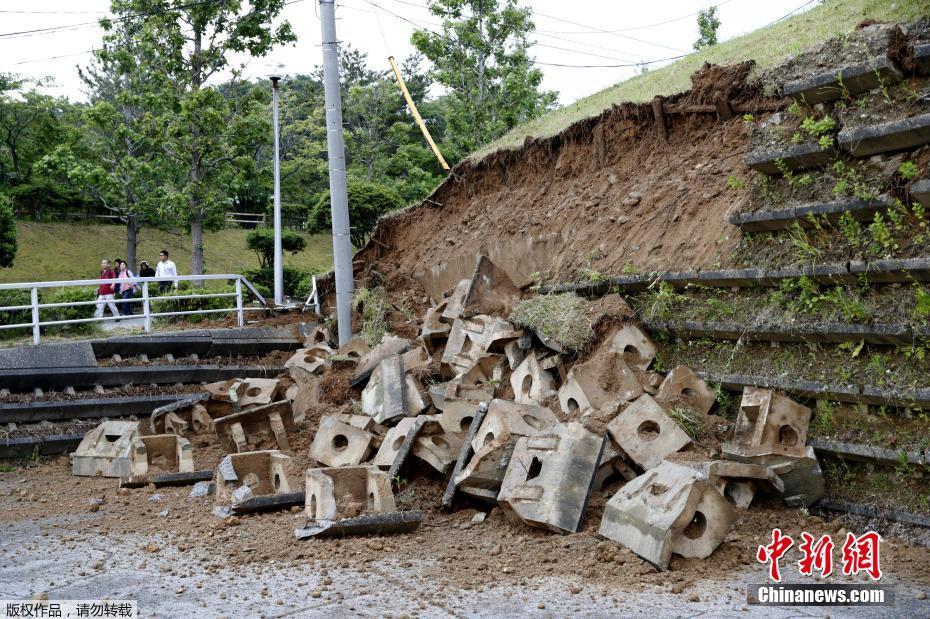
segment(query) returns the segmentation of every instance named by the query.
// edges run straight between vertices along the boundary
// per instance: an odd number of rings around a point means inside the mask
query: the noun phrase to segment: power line
[[[9,67],[35,63],[55,60],[83,55],[100,51],[99,47],[90,50],[42,58],[22,61],[11,63],[5,66]]]
[[[23,10],[0,10],[0,14],[30,14],[53,15],[76,14],[105,14],[105,12],[97,11],[45,11]]]
[[[658,43],[607,30],[555,16],[550,15],[536,11],[534,14],[543,17],[585,28],[589,28],[590,30],[638,42],[639,43],[667,49],[680,52],[685,50]]]
[[[698,15],[700,11],[663,21],[643,25],[624,28],[602,30],[601,33],[610,33],[612,34],[647,29],[664,25],[680,21],[694,17]],[[537,31],[538,32],[546,32],[554,34],[591,34],[591,30],[555,31]],[[708,8],[716,8],[727,4],[733,0],[724,0]]]

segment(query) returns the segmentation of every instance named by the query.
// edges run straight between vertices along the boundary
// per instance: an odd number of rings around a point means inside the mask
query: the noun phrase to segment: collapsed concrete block
[[[473,364],[471,368],[457,377],[457,381],[466,386],[470,386],[481,385],[489,383],[500,383],[504,378],[505,359],[503,355],[488,353],[480,358]]]
[[[155,434],[172,433],[180,435],[191,433],[200,434],[212,431],[213,425],[213,420],[203,402],[209,397],[207,393],[197,393],[180,399],[164,406],[154,409],[150,417],[149,426],[151,433]]]
[[[477,452],[485,445],[499,438],[504,439],[511,435],[520,436],[530,436],[538,433],[557,424],[559,420],[548,408],[527,404],[519,404],[508,400],[495,399],[490,402],[487,413],[477,433],[472,442],[472,448]]]
[[[441,318],[445,321],[451,323],[462,317],[463,311],[464,301],[470,287],[471,282],[467,278],[459,281],[449,296],[444,299],[444,306],[441,313]]]
[[[541,368],[535,352],[530,352],[523,361],[511,375],[510,381],[514,394],[514,399],[517,403],[538,405],[544,402],[553,392],[553,383],[552,376]]]
[[[366,460],[372,448],[374,435],[363,430],[342,422],[331,416],[322,418],[309,450],[310,456],[316,460],[330,467],[357,465]]]
[[[626,454],[617,446],[612,441],[608,441],[606,445],[596,472],[593,489],[598,490],[602,489],[605,484],[618,476],[627,481],[634,479],[638,474],[632,467],[628,461]]]
[[[314,375],[308,375],[302,372],[294,376],[295,384],[290,387],[285,393],[285,399],[290,400],[292,404],[293,415],[295,421],[301,421],[306,418],[307,412],[320,404],[320,387],[321,377]]]
[[[415,440],[412,451],[413,455],[425,461],[442,474],[447,473],[457,460],[463,444],[463,436],[459,434],[442,434],[424,435],[420,434]]]
[[[345,344],[341,346],[336,350],[335,354],[341,357],[346,357],[352,359],[357,363],[366,355],[370,352],[370,348],[362,337],[356,335]]]
[[[580,424],[574,422],[554,426],[535,436],[521,437],[517,442],[501,486],[498,502],[505,514],[512,520],[562,533],[573,533],[579,530],[585,511],[597,468],[605,445],[605,437],[595,435]]]
[[[565,413],[570,414],[591,408],[607,412],[614,412],[622,403],[634,400],[644,393],[637,378],[626,362],[622,353],[606,350],[596,355],[586,362],[575,366],[569,371],[565,382],[558,392],[561,407]]]
[[[255,451],[264,447],[274,447],[284,450],[290,450],[288,435],[296,431],[291,402],[284,400],[246,410],[223,417],[214,421],[214,429],[221,446],[227,453]]]
[[[796,457],[806,457],[807,451],[805,446],[808,427],[812,412],[810,408],[800,405],[781,393],[771,390],[746,386],[744,389],[734,433],[732,451],[739,451],[747,456],[769,453],[779,453]]]
[[[475,401],[459,399],[447,399],[442,413],[438,416],[438,420],[444,433],[463,433],[467,432],[475,415],[478,405]]]
[[[768,493],[783,494],[784,484],[778,475],[773,472],[771,468],[758,464],[719,460],[709,460],[686,452],[670,456],[669,460],[681,465],[694,469],[734,507],[740,510],[747,510],[759,488]]]
[[[448,323],[442,321],[442,314],[447,304],[445,300],[438,305],[430,308],[425,312],[421,328],[421,337],[425,345],[430,352],[434,351],[436,342],[445,340],[450,333],[451,327]]]
[[[508,317],[513,306],[520,298],[520,289],[516,287],[507,273],[494,264],[488,257],[483,255],[479,258],[463,302],[462,316],[468,317],[480,314],[501,316]]]
[[[192,472],[194,468],[192,446],[188,440],[174,434],[159,434],[161,435],[140,436],[133,441],[130,456],[130,476],[142,476],[153,474],[184,472]]]
[[[364,513],[391,512],[397,511],[389,479],[385,473],[374,466],[347,466],[336,468],[316,468],[307,470],[305,476],[305,513],[308,518],[314,520],[336,520],[344,518],[353,518]]]
[[[239,394],[238,403],[241,408],[266,405],[275,401],[281,391],[281,382],[277,379],[270,379],[250,378],[245,380],[240,381],[244,386],[244,390],[240,392],[237,390]]]
[[[201,390],[208,394],[209,399],[222,402],[231,402],[233,399],[230,394],[230,389],[235,385],[237,385],[236,399],[238,400],[245,388],[244,384],[237,379],[230,379],[230,380],[211,383],[201,386]]]
[[[670,454],[677,452],[691,444],[691,439],[672,418],[667,415],[651,396],[644,394],[628,406],[607,425],[607,429],[613,439],[624,452],[639,466],[644,469],[650,469],[658,465]]]
[[[441,360],[449,373],[455,377],[467,371],[488,352],[502,353],[506,344],[520,337],[524,331],[516,328],[506,320],[481,315],[468,319],[456,319],[453,323]]]
[[[412,416],[416,416],[425,411],[430,405],[430,399],[426,389],[422,382],[418,378],[408,373],[404,378],[405,384],[404,394],[405,398],[407,415]]]
[[[307,374],[314,374],[322,371],[329,357],[333,355],[334,351],[328,346],[324,344],[319,344],[312,347],[299,349],[292,355],[284,365],[285,369],[289,370],[292,374],[296,371],[301,371]],[[356,356],[360,359],[361,355],[356,353]]]
[[[473,454],[468,464],[454,479],[459,491],[472,497],[495,503],[517,442],[521,436],[514,434],[509,434],[500,438],[496,438],[485,443]]]
[[[825,482],[813,447],[806,446],[804,456],[793,456],[778,452],[746,455],[744,450],[731,445],[722,445],[723,456],[728,460],[757,464],[768,468],[779,477],[783,484],[782,497],[786,505],[809,507],[823,496],[825,491]]]
[[[685,366],[676,366],[666,377],[660,386],[655,400],[669,410],[679,405],[690,409],[702,415],[708,415],[717,399],[713,390],[689,368]]]
[[[605,338],[598,351],[609,350],[622,354],[630,368],[636,369],[640,371],[646,371],[656,355],[656,347],[653,341],[634,324],[628,323],[621,327],[612,329]]]
[[[396,354],[383,359],[380,363],[378,369],[372,376],[362,394],[362,410],[380,424],[392,423],[408,414],[406,390],[406,382],[401,355]]]
[[[657,395],[660,387],[665,378],[657,372],[651,371],[647,371],[640,376],[640,382],[645,392],[653,396]]]
[[[417,427],[417,434],[435,434],[443,432],[437,417],[423,415],[416,417],[408,417],[401,420],[393,427],[387,430],[376,454],[371,463],[386,469],[394,465],[412,428]]]
[[[673,552],[684,553],[684,556],[706,557],[722,542],[735,517],[729,505],[720,494],[700,478],[700,473],[694,469],[669,462],[664,462],[625,484],[607,503],[599,530],[599,534],[625,546],[660,570],[666,569]]]
[[[70,456],[73,475],[82,476],[125,477],[130,475],[130,459],[133,441],[139,436],[140,431],[139,422],[119,421],[106,421],[87,432],[75,451]]]
[[[217,465],[214,478],[215,500],[217,504],[226,506],[238,504],[256,497],[286,494],[293,492],[289,470],[292,458],[276,450],[266,450],[228,454]]]
[[[411,344],[410,340],[387,334],[382,337],[378,345],[360,360],[352,380],[352,386],[358,388],[362,388],[374,371],[380,364],[382,360],[396,354],[401,354],[408,350]]]
[[[432,360],[430,353],[420,340],[416,340],[409,350],[402,354],[402,361],[405,372],[418,372],[428,367]]]
[[[524,359],[526,354],[525,350],[521,348],[519,340],[514,340],[507,342],[504,346],[504,353],[508,362],[508,368],[512,371],[521,364]]]
[[[346,424],[376,435],[384,434],[387,430],[384,426],[377,424],[374,419],[366,415],[359,415],[340,413],[331,416]]]

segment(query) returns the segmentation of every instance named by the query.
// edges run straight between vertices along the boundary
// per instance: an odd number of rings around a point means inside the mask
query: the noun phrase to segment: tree
[[[7,196],[0,194],[0,267],[8,267],[13,266],[17,250],[17,231],[12,204],[10,200]]]
[[[259,228],[249,233],[246,239],[247,247],[258,255],[260,268],[273,267],[274,259],[274,230],[267,228]],[[283,229],[281,237],[282,243],[282,253],[296,254],[306,249],[306,239],[301,235],[293,230]]]
[[[38,86],[41,82],[30,83],[10,75],[0,74],[0,182],[9,186],[22,185],[31,182],[34,163],[52,149],[62,139],[62,129],[59,117],[63,102],[38,92],[33,88],[26,89],[27,85]]]
[[[703,48],[715,45],[718,41],[717,34],[721,21],[716,16],[717,6],[711,6],[706,9],[699,10],[697,18],[698,27],[700,36],[693,46],[695,50],[699,50]]]
[[[527,36],[534,28],[530,9],[519,7],[516,0],[429,0],[429,7],[432,14],[442,19],[442,34],[421,30],[414,31],[411,42],[433,65],[431,76],[449,90],[447,128],[444,142],[451,147],[453,159],[458,158],[495,139],[520,123],[541,115],[553,107],[557,99],[557,92],[540,90],[543,75],[540,70],[532,67]]]
[[[348,198],[349,216],[352,223],[351,240],[356,247],[362,246],[375,228],[379,217],[404,205],[402,200],[393,190],[380,184],[351,178],[348,182]],[[307,229],[309,233],[325,233],[331,229],[331,208],[329,190],[321,193],[308,218]]]
[[[275,28],[271,25],[286,4],[285,0],[217,0],[209,2],[191,2],[187,0],[113,0],[113,11],[132,11],[141,21],[139,40],[146,71],[157,77],[156,84],[171,84],[161,88],[159,94],[170,101],[170,111],[160,115],[152,124],[159,144],[167,155],[186,168],[186,174],[177,181],[169,201],[178,218],[189,222],[192,239],[192,274],[204,273],[203,234],[205,227],[217,227],[222,221],[222,212],[233,200],[237,175],[235,160],[240,154],[234,131],[244,102],[230,99],[217,89],[206,86],[209,79],[229,66],[232,53],[245,53],[253,57],[263,57],[277,44],[295,41],[290,25],[286,20]]]

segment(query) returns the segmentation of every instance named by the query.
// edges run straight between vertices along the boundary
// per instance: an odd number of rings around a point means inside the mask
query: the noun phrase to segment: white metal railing
[[[304,305],[304,309],[312,307],[317,315],[321,315],[321,310],[316,275],[312,276],[312,289]]]
[[[34,343],[39,345],[42,327],[99,322],[119,321],[125,318],[143,317],[145,333],[151,332],[153,319],[162,317],[236,312],[239,326],[244,326],[244,312],[249,311],[264,311],[266,304],[265,299],[245,277],[235,274],[159,277],[142,277],[21,283],[0,284],[0,292],[12,290],[30,290],[30,304],[24,305],[0,306],[0,317],[6,312],[31,310],[31,320],[27,322],[0,325],[0,329],[32,328]],[[98,287],[104,284],[121,284],[132,283],[141,288],[142,297],[116,298],[102,300],[43,303],[39,303],[39,290],[54,288]],[[201,292],[191,291],[187,294],[150,295],[149,284],[171,283],[173,289],[181,281],[202,283],[206,281],[233,281],[235,292]],[[227,298],[236,300],[234,307],[211,309],[154,312],[152,306],[153,302],[211,298]],[[41,321],[41,310],[50,308],[92,306],[97,306],[101,312],[99,317]],[[105,316],[107,305],[123,303],[142,304],[142,315]],[[261,307],[245,307],[243,300],[243,287],[260,302]]]
[[[260,226],[264,226],[266,223],[266,214],[262,213],[225,212],[225,222],[227,223],[250,224]]]

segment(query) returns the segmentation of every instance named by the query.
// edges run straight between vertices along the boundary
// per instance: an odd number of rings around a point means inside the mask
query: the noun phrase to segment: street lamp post
[[[274,203],[273,210],[274,244],[273,264],[274,278],[274,303],[282,306],[284,301],[283,280],[282,222],[280,192],[279,125],[279,86],[280,76],[275,75],[270,77],[273,91],[273,122],[274,144],[273,166],[274,184]]]

